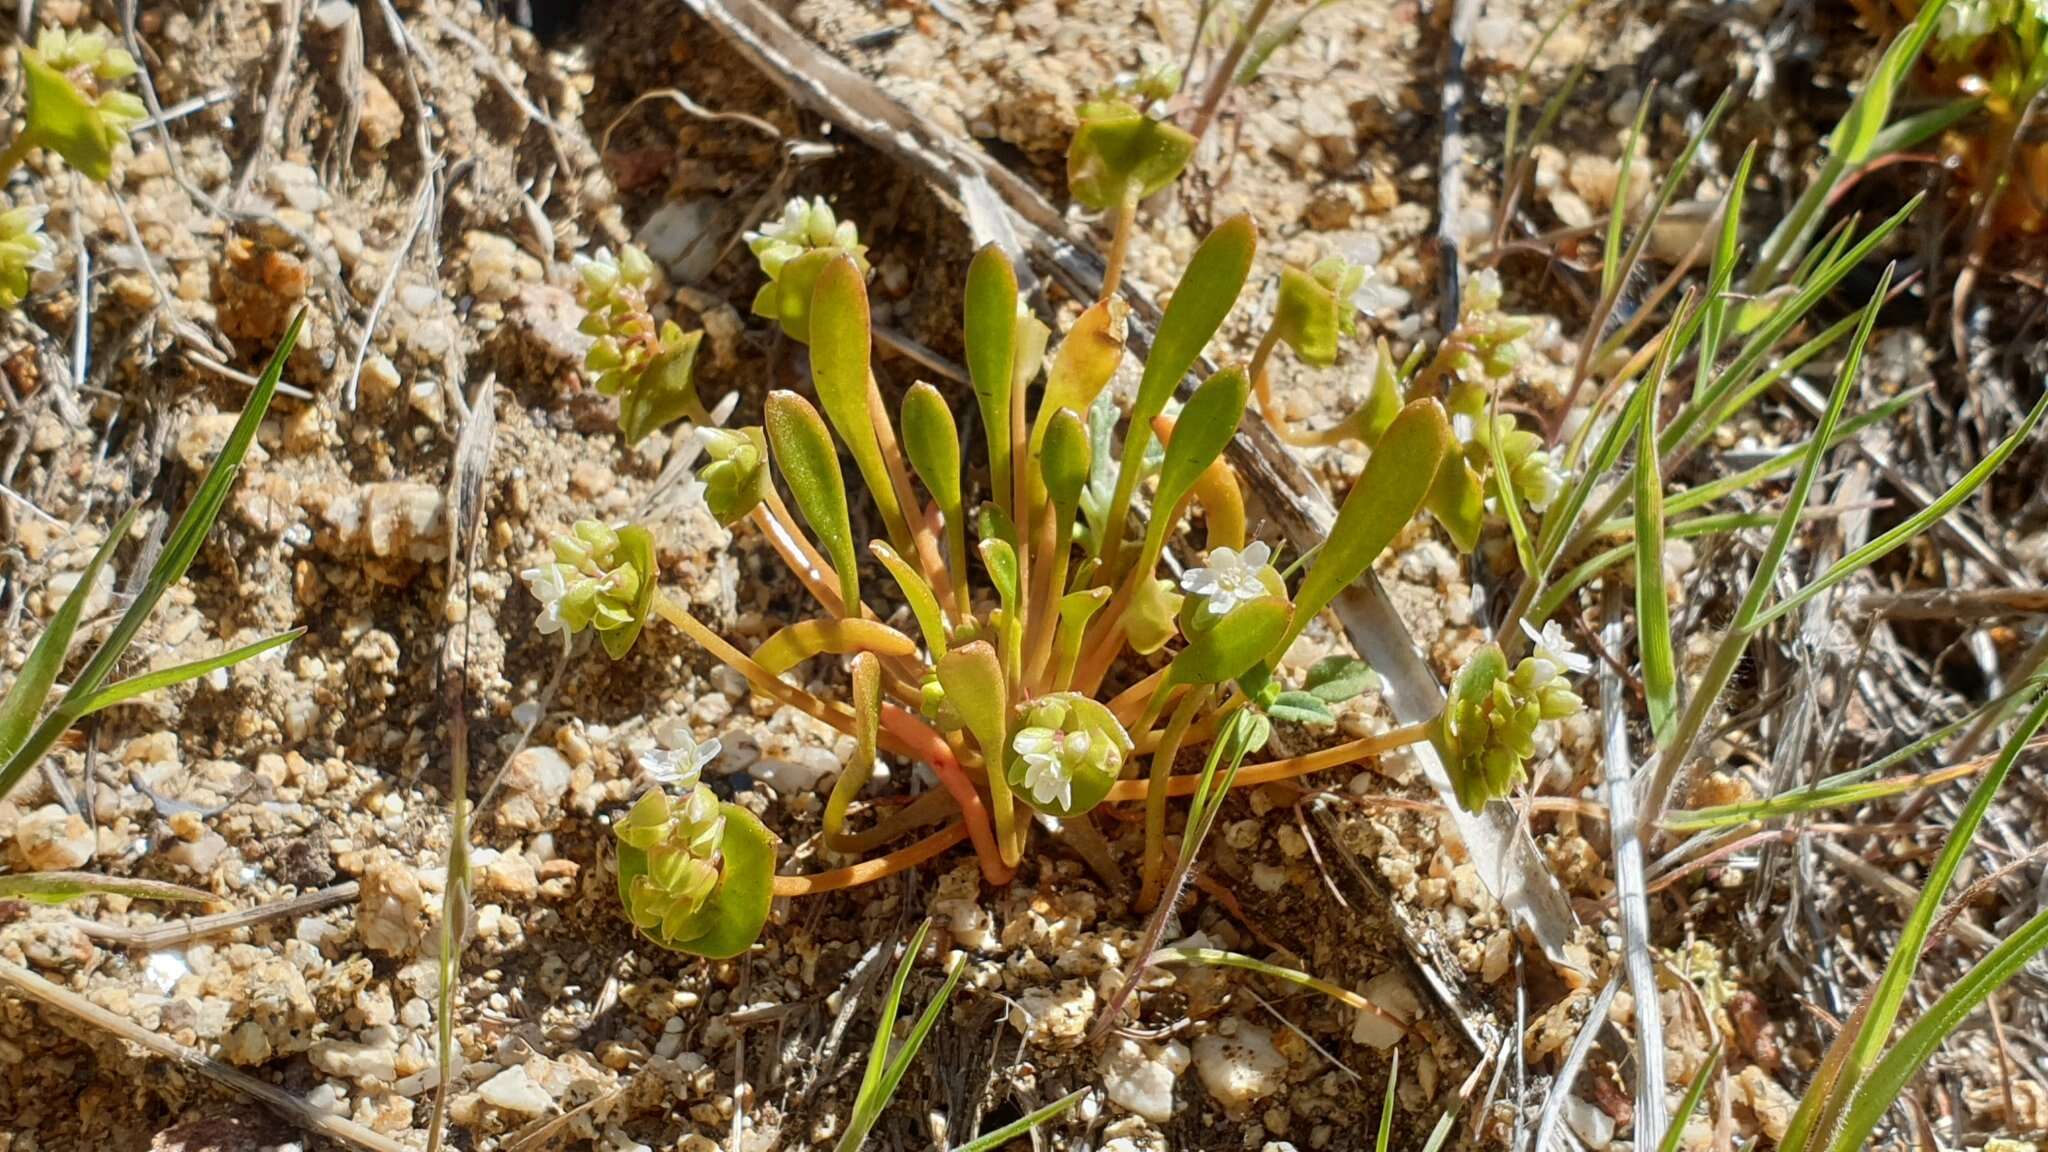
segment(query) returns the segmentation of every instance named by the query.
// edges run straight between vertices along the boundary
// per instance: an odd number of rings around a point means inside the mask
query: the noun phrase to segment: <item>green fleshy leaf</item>
[[[869,542],[869,549],[897,582],[918,624],[928,650],[934,659],[944,655],[948,646],[942,614],[935,594],[921,574],[884,541],[875,540]]]
[[[650,940],[666,948],[711,959],[724,959],[739,955],[752,945],[765,925],[773,898],[774,869],[776,861],[775,838],[753,813],[735,804],[720,804],[725,830],[720,844],[721,874],[717,887],[694,914],[672,929],[666,923],[640,929]],[[648,873],[648,852],[622,842],[618,846],[618,891],[624,907],[633,910],[633,880]]]
[[[908,390],[902,403],[901,422],[905,455],[921,482],[950,522],[957,519],[962,502],[960,441],[954,417],[940,392],[929,383],[919,382]]]
[[[1043,439],[1053,413],[1065,408],[1079,414],[1088,412],[1121,363],[1125,348],[1128,306],[1119,296],[1099,301],[1081,314],[1065,334],[1047,374],[1047,380],[1034,425],[1031,444],[1035,451]]]
[[[991,243],[977,251],[969,268],[964,304],[964,334],[967,365],[983,426],[990,465],[991,486],[997,500],[1007,506],[1012,494],[1010,416],[1017,355],[1018,286],[1013,266],[1000,248]]]
[[[1167,445],[1156,492],[1154,514],[1148,526],[1141,564],[1156,558],[1174,518],[1172,513],[1234,436],[1250,395],[1250,383],[1243,368],[1234,366],[1215,373],[1197,389],[1175,420],[1173,435]]]
[[[1069,805],[1040,803],[1024,784],[1028,766],[1011,748],[1005,751],[1005,778],[1015,794],[1031,808],[1059,819],[1070,819],[1086,813],[1100,804],[1118,779],[1120,768],[1135,747],[1128,733],[1105,705],[1079,693],[1063,692],[1039,696],[1023,709],[1027,717],[1013,726],[1010,739],[1044,709],[1064,714],[1059,730],[1071,733],[1084,732],[1090,737],[1092,756],[1071,775]]]
[[[977,546],[983,565],[999,595],[1004,612],[1014,619],[1019,593],[1019,572],[1016,550],[1008,540],[996,537],[982,539]]]
[[[812,375],[819,401],[834,430],[854,460],[892,537],[901,545],[908,540],[905,517],[885,463],[875,423],[877,417],[870,405],[870,325],[869,304],[861,269],[850,256],[838,252],[818,273],[813,290],[810,323]]]
[[[1363,661],[1347,655],[1332,655],[1317,662],[1306,674],[1303,690],[1328,703],[1341,703],[1358,697],[1378,686],[1379,676]]]
[[[1059,624],[1056,641],[1056,656],[1059,662],[1058,683],[1069,683],[1078,660],[1080,647],[1089,623],[1108,601],[1111,592],[1105,587],[1090,587],[1062,596],[1059,602]]]
[[[1134,202],[1159,191],[1176,179],[1192,156],[1196,142],[1192,135],[1170,123],[1153,120],[1131,105],[1120,101],[1103,101],[1086,106],[1068,151],[1068,192],[1078,203],[1101,212],[1119,207],[1128,198]]]
[[[1320,727],[1334,726],[1336,718],[1322,699],[1308,692],[1291,691],[1280,693],[1271,703],[1265,706],[1266,713],[1276,720]]]
[[[831,437],[822,418],[809,402],[792,392],[777,390],[769,394],[764,411],[764,426],[776,466],[790,488],[807,526],[818,536],[837,573],[847,614],[858,614],[860,599],[855,544],[848,511],[843,477]]]
[[[1057,513],[1057,523],[1062,529],[1070,524],[1089,475],[1092,459],[1090,438],[1082,419],[1071,409],[1061,408],[1051,414],[1045,423],[1046,432],[1039,458],[1043,480],[1049,498]],[[1055,546],[1065,548],[1065,540],[1055,540]]]
[[[1362,576],[1425,502],[1453,439],[1441,405],[1426,398],[1408,404],[1389,427],[1342,506],[1326,542],[1316,556],[1300,586],[1293,624],[1272,654],[1277,657],[1336,595]]]
[[[1256,228],[1248,215],[1238,215],[1218,226],[1196,250],[1178,283],[1157,328],[1131,412],[1128,434],[1106,520],[1110,537],[1114,535],[1128,512],[1147,448],[1153,440],[1151,421],[1160,414],[1178,382],[1187,374],[1234,305],[1249,272],[1256,245]]]
[[[939,683],[944,688],[948,702],[962,718],[981,750],[991,776],[995,775],[1008,753],[1009,700],[1001,663],[994,648],[985,641],[976,641],[951,650],[936,666]]]

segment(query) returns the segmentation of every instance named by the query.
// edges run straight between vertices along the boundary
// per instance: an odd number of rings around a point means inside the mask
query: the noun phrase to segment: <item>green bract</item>
[[[1069,192],[1077,202],[1098,211],[1115,209],[1158,192],[1176,179],[1192,155],[1196,142],[1193,136],[1168,122],[1151,119],[1133,105],[1115,98],[1085,104],[1080,111],[1081,121],[1068,152]]]
[[[644,253],[629,244],[615,257],[606,249],[578,262],[579,300],[586,313],[579,330],[594,338],[583,363],[599,393],[620,398],[619,425],[629,445],[679,419],[688,419],[701,427],[711,422],[699,398],[694,377],[695,361],[703,332],[686,332],[672,321],[655,321],[647,296],[654,286],[654,264]]]
[[[721,523],[730,526],[747,516],[770,492],[767,443],[760,427],[748,427],[734,431],[708,426],[701,429],[699,434],[709,461],[697,471],[698,478],[704,485],[704,495],[708,508]]]
[[[0,212],[0,309],[13,309],[29,294],[32,271],[49,266],[48,242],[40,231],[46,210],[39,206],[22,206]]]
[[[111,176],[114,149],[125,139],[129,127],[146,119],[147,112],[139,97],[112,87],[134,75],[137,67],[127,52],[110,44],[103,33],[49,28],[41,33],[36,48],[19,50],[26,82],[25,117],[18,140],[9,149],[16,159],[29,148],[44,147],[58,153],[72,167],[92,179],[104,182]]]
[[[660,787],[645,793],[614,831],[618,839],[618,889],[629,918],[646,937],[662,946],[710,958],[726,958],[746,951],[765,924],[772,900],[775,857],[775,839],[752,813],[734,804],[718,802],[707,786],[699,783],[678,801]]]
[[[1523,764],[1535,753],[1534,739],[1541,724],[1574,716],[1584,707],[1581,698],[1572,690],[1567,674],[1589,670],[1578,656],[1551,646],[1563,644],[1553,629],[1540,639],[1536,654],[1523,659],[1510,672],[1504,652],[1495,644],[1482,645],[1466,662],[1455,679],[1438,729],[1439,748],[1462,806],[1476,812],[1488,802],[1505,796],[1525,777]]]
[[[1304,362],[1319,366],[1336,362],[1340,337],[1355,332],[1357,309],[1352,301],[1363,281],[1366,270],[1335,257],[1322,259],[1304,271],[1291,265],[1283,269],[1274,321],[1275,332]]]

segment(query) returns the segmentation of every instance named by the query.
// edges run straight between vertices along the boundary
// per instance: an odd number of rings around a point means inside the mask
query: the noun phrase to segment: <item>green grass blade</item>
[[[1535,545],[1521,512],[1519,500],[1515,492],[1498,425],[1498,407],[1499,393],[1495,392],[1490,403],[1487,419],[1492,426],[1487,437],[1488,452],[1492,466],[1489,479],[1495,491],[1497,501],[1509,527],[1518,562],[1525,573],[1534,571]]]
[[[1375,1152],[1388,1152],[1390,1147],[1399,1070],[1399,1048],[1395,1047],[1391,1058],[1387,1084],[1382,1103],[1379,1128],[1375,1138]]]
[[[1870,566],[1938,522],[1972,496],[2031,434],[2048,408],[2048,394],[2034,405],[2019,427],[1958,482],[1915,515],[1837,561],[1819,577],[1758,617],[1755,626],[1761,627],[1795,609],[1821,593]]]
[[[1652,731],[1660,748],[1668,737],[1677,711],[1677,676],[1663,559],[1665,532],[1662,471],[1657,452],[1656,409],[1669,373],[1673,341],[1665,341],[1647,390],[1648,400],[1644,414],[1638,421],[1638,455],[1633,469],[1636,536],[1636,601],[1638,640],[1643,683]],[[1679,307],[1679,316],[1689,313],[1692,298],[1689,294]]]
[[[219,898],[210,893],[168,882],[73,871],[50,871],[0,876],[0,899],[19,899],[46,906],[56,906],[89,896],[116,895],[137,899],[185,903],[215,903]]]
[[[1001,1128],[954,1148],[951,1152],[995,1152],[1010,1142],[1069,1110],[1089,1093],[1090,1089],[1082,1087]]]
[[[137,506],[123,515],[97,550],[41,634],[0,705],[0,763],[4,763],[20,747],[49,696],[98,575],[131,528],[139,511]],[[0,786],[0,797],[5,795],[6,789]]]
[[[1829,1146],[1832,1152],[1850,1152],[1863,1147],[1886,1112],[1900,1099],[1907,1085],[1943,1043],[1991,996],[2048,946],[2048,910],[2043,910],[1990,952],[1934,1003],[1907,1031],[1855,1089],[1849,1101],[1842,1126]]]
[[[1630,184],[1644,127],[1653,101],[1646,98],[1639,101],[1639,107],[1625,144],[1618,172],[1602,256],[1601,281],[1601,297],[1605,299],[1612,296],[1624,264],[1622,239],[1626,223]]]
[[[1887,267],[1873,296],[1865,308],[1811,442],[1812,448],[1802,465],[1777,527],[1763,552],[1735,620],[1735,631],[1753,632],[1798,527],[1799,520],[1827,458],[1828,450],[1860,370],[1861,359],[1873,332],[1877,314],[1887,294],[1893,269]]]
[[[878,1089],[880,1096],[876,1104],[876,1113],[896,1093],[904,1076],[948,1003],[965,968],[965,957],[956,955],[949,968],[946,980],[914,1025],[885,1070]]]
[[[1703,1099],[1708,1084],[1718,1070],[1723,1056],[1723,1045],[1717,1041],[1693,1078],[1659,1145],[1659,1152],[1678,1152],[1681,1145],[1684,1129]]]
[[[1533,626],[1539,626],[1556,614],[1570,596],[1598,576],[1635,556],[1636,549],[1632,539],[1592,556],[1569,570],[1555,582],[1545,587],[1525,616]],[[1721,513],[1666,522],[1667,540],[1688,539],[1737,531],[1770,527],[1777,522],[1777,516],[1767,513]]]
[[[1844,1084],[1855,1086],[1860,1098],[1865,1072],[1870,1070],[1890,1037],[1894,1023],[1906,997],[1941,905],[1995,796],[2030,741],[2048,719],[2048,695],[2035,703],[1970,793],[1926,879],[1919,898],[1908,917],[1882,976],[1872,993],[1870,1009],[1850,1051],[1844,1074]],[[1985,961],[1988,963],[2005,951],[2003,946]]]
[[[1709,268],[1709,286],[1704,309],[1694,391],[1696,397],[1705,391],[1718,356],[1728,305],[1728,294],[1738,256],[1738,243],[1743,202],[1757,146],[1753,140],[1743,154],[1721,206],[1721,224]]]
[[[220,453],[200,483],[199,489],[170,533],[143,586],[56,707],[0,767],[0,796],[4,796],[83,713],[83,704],[99,691],[166,591],[182,577],[197,554],[220,511],[277,388],[287,360],[304,324],[304,311],[297,313],[253,390]]]
[[[1152,953],[1147,965],[1179,964],[1230,967],[1250,971],[1318,992],[1357,1010],[1393,1019],[1364,996],[1313,975],[1239,953],[1212,948],[1187,946],[1159,949]]]
[[[161,689],[194,680],[217,669],[231,667],[289,643],[305,633],[305,628],[301,627],[222,653],[118,681],[101,689],[86,701],[81,715],[88,715]]]
[[[1668,461],[1685,453],[1680,449],[1697,427],[1704,426],[1698,435],[1704,436],[1734,413],[1723,401],[1738,392],[1776,346],[1823,299],[1916,211],[1924,197],[1918,195],[1836,258],[1823,264],[1791,297],[1773,308],[1767,319],[1752,332],[1734,361],[1718,373],[1706,394],[1687,404],[1666,427],[1660,441],[1660,451]]]

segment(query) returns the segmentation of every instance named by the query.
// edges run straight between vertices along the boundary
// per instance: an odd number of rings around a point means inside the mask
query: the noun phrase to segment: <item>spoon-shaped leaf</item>
[[[809,402],[793,392],[778,390],[770,393],[764,408],[764,428],[772,450],[775,465],[790,488],[806,524],[819,537],[837,572],[846,613],[859,613],[859,589],[855,543],[848,512],[843,477],[830,434],[822,418]]]
[[[1360,577],[1422,506],[1431,490],[1453,437],[1441,406],[1431,398],[1409,403],[1389,426],[1341,508],[1326,543],[1315,558],[1298,591],[1293,623],[1273,653],[1282,652],[1336,595]]]
[[[871,776],[877,753],[882,687],[880,661],[871,651],[856,654],[851,664],[852,702],[855,720],[855,751],[846,762],[827,800],[823,818],[823,832],[826,845],[840,851],[837,843],[843,835],[847,810]]]
[[[992,487],[998,501],[1008,505],[1012,490],[1011,467],[1012,442],[1009,433],[1010,411],[1017,350],[1018,288],[1014,268],[1000,248],[991,243],[977,252],[969,268],[964,306],[964,333],[967,365],[987,441]]]
[[[1036,450],[1046,433],[1052,414],[1063,408],[1078,413],[1086,412],[1114,374],[1123,357],[1127,332],[1128,306],[1119,296],[1097,302],[1082,313],[1068,330],[1049,369],[1030,445]]]
[[[1173,517],[1171,513],[1189,493],[1234,436],[1250,395],[1250,382],[1243,368],[1234,366],[1218,372],[1200,386],[1177,417],[1160,472],[1154,512],[1147,529],[1139,570],[1148,573],[1162,546]]]
[[[907,524],[885,462],[869,402],[871,340],[869,303],[861,270],[851,256],[841,252],[822,268],[813,287],[810,327],[812,373],[820,403],[840,441],[845,444],[874,499],[893,540],[907,540]]]
[[[1048,496],[1056,512],[1056,532],[1055,546],[1064,550],[1066,530],[1070,524],[1088,477],[1092,458],[1090,441],[1086,426],[1075,410],[1063,407],[1051,413],[1046,421],[1043,445],[1038,456]]]
[[[1186,375],[1233,306],[1249,272],[1256,245],[1256,229],[1248,215],[1238,215],[1218,226],[1197,249],[1180,279],[1159,324],[1130,414],[1130,427],[1108,513],[1109,537],[1115,536],[1129,509],[1146,447],[1152,435],[1151,420],[1162,412],[1176,384]],[[1102,552],[1112,555],[1113,549],[1105,542]]]

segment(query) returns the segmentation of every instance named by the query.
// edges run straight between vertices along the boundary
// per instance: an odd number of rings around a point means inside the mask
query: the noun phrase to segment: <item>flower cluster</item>
[[[111,44],[104,32],[47,28],[39,36],[36,48],[21,50],[26,80],[26,118],[16,150],[44,146],[61,155],[68,164],[93,179],[104,181],[111,175],[113,149],[125,138],[129,128],[147,118],[146,107],[136,95],[115,87],[137,73],[137,64],[126,51]]]
[[[810,294],[819,272],[832,257],[843,254],[851,258],[864,276],[869,272],[865,246],[860,242],[857,228],[851,220],[840,220],[821,196],[808,201],[798,196],[787,203],[781,216],[745,234],[745,240],[768,279],[751,304],[755,315],[779,321],[787,334],[800,341],[807,341]]]
[[[583,364],[600,394],[620,397],[619,426],[630,444],[678,419],[688,418],[701,426],[710,422],[698,397],[693,374],[702,331],[686,332],[672,320],[656,321],[648,299],[655,282],[653,261],[639,249],[627,244],[616,257],[607,248],[578,261],[579,302],[586,313],[579,330],[594,338]]]
[[[697,743],[685,722],[671,718],[655,725],[658,750],[640,755],[640,765],[658,784],[646,792],[614,830],[622,844],[645,854],[646,871],[632,879],[627,897],[628,913],[637,927],[666,938],[682,938],[721,880],[721,855],[726,819],[714,792],[700,780],[702,770],[721,750],[717,738]]]
[[[1479,649],[1460,672],[1440,724],[1446,763],[1460,803],[1471,812],[1504,795],[1525,778],[1524,764],[1535,752],[1535,737],[1542,722],[1562,720],[1581,712],[1584,703],[1571,687],[1570,677],[1591,671],[1591,662],[1571,648],[1554,621],[1538,632],[1523,624],[1533,643],[1533,652],[1508,672],[1503,652],[1492,644]]]
[[[536,628],[544,635],[575,634],[587,628],[597,630],[609,650],[618,645],[615,655],[629,647],[644,620],[653,588],[652,539],[645,529],[633,525],[618,530],[595,519],[578,520],[570,532],[557,535],[551,540],[553,561],[524,570],[520,575],[543,609]]]
[[[1058,817],[1091,809],[1117,778],[1133,745],[1125,729],[1103,705],[1077,693],[1056,693],[1034,700],[1023,712],[1011,749],[1016,758],[1012,771],[1013,781],[1038,809]]]
[[[0,309],[11,309],[28,295],[32,271],[50,267],[50,255],[46,238],[40,232],[46,209],[32,205],[12,208],[0,213]]]
[[[1520,341],[1535,327],[1532,319],[1501,311],[1502,287],[1497,271],[1487,267],[1471,275],[1461,302],[1460,324],[1445,342],[1448,369],[1461,384],[1480,386],[1507,378],[1524,353]]]

